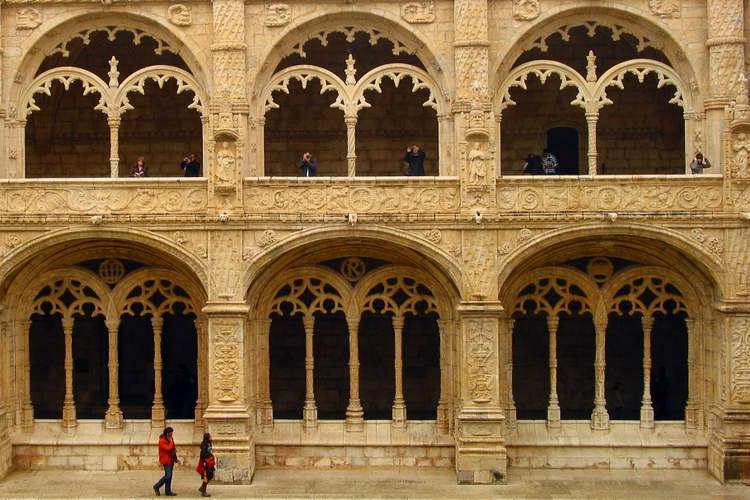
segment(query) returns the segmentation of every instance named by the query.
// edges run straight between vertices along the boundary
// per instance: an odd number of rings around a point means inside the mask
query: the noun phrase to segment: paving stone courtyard
[[[739,484],[722,485],[703,471],[663,471],[525,470],[510,470],[508,484],[496,486],[460,486],[455,484],[455,472],[451,469],[388,468],[375,470],[295,470],[265,469],[257,471],[252,485],[210,485],[209,492],[216,498],[449,498],[471,499],[490,498],[496,499],[525,498],[539,499],[602,498],[677,499],[750,499],[750,486]],[[158,471],[95,472],[81,471],[26,471],[12,473],[0,483],[0,498],[142,498],[155,497],[150,487],[158,478]],[[187,466],[177,467],[173,487],[179,498],[197,497],[198,476]]]

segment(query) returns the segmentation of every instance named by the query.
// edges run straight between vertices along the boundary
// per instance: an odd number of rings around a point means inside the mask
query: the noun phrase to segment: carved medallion
[[[291,8],[288,4],[282,3],[272,3],[266,5],[266,12],[265,25],[271,27],[277,27],[287,25],[291,20]]]
[[[181,4],[176,4],[169,7],[167,12],[169,21],[173,24],[179,26],[188,26],[192,25],[192,19],[191,10],[188,6]]]
[[[513,0],[512,11],[513,18],[517,20],[532,20],[538,17],[541,11],[539,0]]]
[[[29,30],[34,29],[40,25],[42,21],[42,17],[41,13],[38,9],[31,7],[27,7],[18,10],[16,18],[16,30]]]
[[[680,17],[680,0],[649,0],[649,6],[653,14],[662,18],[676,18]]]
[[[434,6],[434,2],[432,0],[428,1],[423,1],[409,2],[401,5],[401,17],[406,21],[413,24],[422,23],[432,23],[435,19]]]

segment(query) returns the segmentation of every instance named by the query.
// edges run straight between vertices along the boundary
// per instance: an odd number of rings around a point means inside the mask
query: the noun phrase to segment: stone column
[[[313,346],[314,334],[314,327],[315,319],[313,315],[304,317],[305,343],[305,361],[306,383],[306,392],[303,410],[303,425],[305,429],[313,429],[317,427],[317,411],[314,392],[314,350]]]
[[[502,142],[501,138],[502,134],[502,112],[498,111],[495,115],[496,127],[496,140],[497,148],[495,163],[496,177],[500,177],[502,174],[502,154],[501,156],[502,148]]]
[[[396,428],[402,428],[406,427],[407,417],[406,406],[403,394],[403,358],[402,354],[403,338],[402,338],[404,322],[404,318],[393,316],[392,321],[394,332],[394,354],[395,388],[395,394],[392,409],[392,426]]]
[[[358,344],[359,317],[347,317],[347,324],[349,336],[349,370],[350,384],[349,403],[346,412],[346,427],[347,431],[352,431],[361,432],[364,428],[363,409],[361,405],[359,393],[360,371],[360,366]]]
[[[22,320],[17,323],[16,337],[18,340],[17,344],[19,347],[16,359],[16,379],[19,383],[21,392],[18,397],[19,399],[17,422],[20,422],[24,430],[31,430],[34,420],[33,409],[30,392],[30,361],[29,340],[31,324],[31,320]]]
[[[561,426],[561,414],[558,400],[557,385],[557,331],[559,324],[559,317],[555,314],[549,314],[547,318],[549,341],[549,367],[550,389],[547,416],[547,429],[559,429]]]
[[[154,396],[153,398],[151,423],[153,428],[163,428],[165,424],[165,411],[162,392],[162,356],[161,347],[163,320],[161,317],[153,316],[150,319],[153,332],[154,354],[153,362],[154,374]]]
[[[201,311],[206,315],[208,323],[208,363],[209,383],[208,398],[209,404],[203,417],[207,427],[213,438],[214,453],[219,463],[216,473],[216,481],[232,483],[248,483],[252,478],[255,468],[255,448],[248,410],[245,383],[245,365],[254,361],[246,359],[244,345],[246,337],[245,326],[249,307],[241,302],[209,302]]]
[[[499,329],[498,320],[504,313],[500,303],[488,301],[461,302],[458,309],[461,326],[460,355],[461,391],[461,407],[458,415],[456,435],[456,463],[457,479],[460,484],[483,484],[503,482],[506,474],[507,458],[502,429],[504,417],[501,407],[499,375]]]
[[[121,121],[120,116],[110,116],[107,118],[110,134],[110,177],[115,178],[119,177],[119,129]]]
[[[721,132],[725,125],[724,107],[732,100],[737,93],[736,87],[745,65],[744,10],[742,0],[709,0],[707,4],[708,36],[707,43],[709,59],[709,94],[704,101],[704,107],[706,111],[706,121],[705,154],[711,160],[713,167],[709,171],[714,174],[719,172],[719,167],[729,160],[721,158]]]
[[[439,160],[437,176],[446,176],[453,175],[451,164],[451,160],[448,156],[449,144],[453,143],[450,124],[451,115],[446,114],[437,115],[438,127],[438,162]]]
[[[586,117],[588,136],[588,150],[587,154],[588,162],[588,175],[592,176],[597,175],[597,130],[598,112],[586,112],[585,117]]]
[[[265,163],[264,142],[265,138],[264,134],[265,122],[265,116],[262,116],[257,119],[256,141],[256,166],[254,175],[261,176],[268,175],[265,171]]]
[[[441,319],[437,321],[440,339],[440,395],[437,410],[437,428],[440,433],[447,434],[450,428],[450,406],[451,399],[450,392],[450,374],[452,370],[451,351],[451,346],[450,342],[453,335],[452,320],[443,320]]]
[[[356,176],[356,133],[357,115],[346,115],[344,119],[347,131],[347,174],[350,178]]]
[[[208,344],[208,335],[206,322],[205,318],[199,317],[195,320],[197,347],[197,397],[194,416],[196,425],[200,426],[204,426],[203,415],[207,402],[207,395],[208,373],[207,366]]]
[[[701,374],[700,365],[695,358],[697,357],[700,336],[696,326],[697,322],[694,318],[685,318],[686,334],[688,338],[688,397],[685,410],[685,422],[687,428],[692,429],[702,427],[703,420],[700,406],[699,386],[702,379]]]
[[[77,424],[76,417],[76,412],[73,388],[73,334],[74,318],[68,317],[63,317],[62,322],[64,337],[64,352],[65,392],[62,416],[62,422],[63,428],[68,429],[75,428]]]
[[[650,316],[643,316],[641,319],[643,338],[643,393],[640,414],[640,424],[641,428],[654,428],[654,412],[652,402],[650,386],[652,361],[651,354],[651,335],[654,322],[654,318]]]
[[[8,410],[8,398],[10,391],[10,362],[9,355],[12,344],[10,338],[10,327],[9,322],[4,319],[0,319],[0,478],[1,480],[12,467],[12,447],[9,430],[10,424]],[[8,310],[3,311],[4,306],[0,303],[0,317]]]
[[[272,320],[268,319],[257,319],[258,342],[258,377],[259,391],[260,395],[259,400],[260,415],[259,419],[262,429],[269,430],[273,427],[273,409],[270,391],[270,360],[269,343],[270,331]]]
[[[594,430],[607,430],[609,427],[609,416],[606,408],[605,387],[605,355],[607,318],[595,318],[594,322],[595,330],[595,341],[596,347],[594,372],[595,370],[595,393],[594,408],[591,419],[591,428]]]
[[[513,388],[513,335],[515,320],[512,318],[504,318],[500,320],[501,332],[501,341],[505,346],[506,355],[503,368],[505,376],[505,383],[507,388],[504,408],[505,416],[505,425],[506,429],[515,429],[517,424],[516,415],[516,409],[514,401]]]
[[[105,414],[105,427],[109,429],[118,429],[123,427],[123,414],[119,405],[119,370],[118,347],[118,334],[120,321],[119,317],[114,319],[107,319],[105,323],[108,333],[108,360],[109,382],[108,408]]]

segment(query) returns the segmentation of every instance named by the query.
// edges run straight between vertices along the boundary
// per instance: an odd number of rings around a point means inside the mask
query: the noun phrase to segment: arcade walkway
[[[511,469],[508,484],[501,486],[459,486],[455,484],[455,473],[450,469],[395,468],[372,470],[261,470],[256,473],[254,483],[248,486],[212,485],[209,490],[215,498],[459,498],[464,499],[557,498],[701,499],[750,499],[750,487],[738,484],[722,486],[704,471],[665,471],[527,470]],[[158,477],[158,471],[98,472],[74,471],[33,471],[13,473],[0,483],[0,498],[135,498],[154,497],[151,486]],[[198,493],[199,477],[190,466],[177,466],[173,486],[180,498],[190,498]]]

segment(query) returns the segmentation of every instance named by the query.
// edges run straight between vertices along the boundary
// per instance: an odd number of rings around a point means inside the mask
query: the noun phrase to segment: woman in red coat
[[[159,438],[158,451],[159,449],[159,461],[164,469],[164,476],[152,487],[158,497],[160,494],[159,488],[163,485],[165,486],[165,496],[176,496],[171,489],[172,476],[174,464],[179,463],[176,452],[176,447],[173,438],[173,428],[167,426]]]

